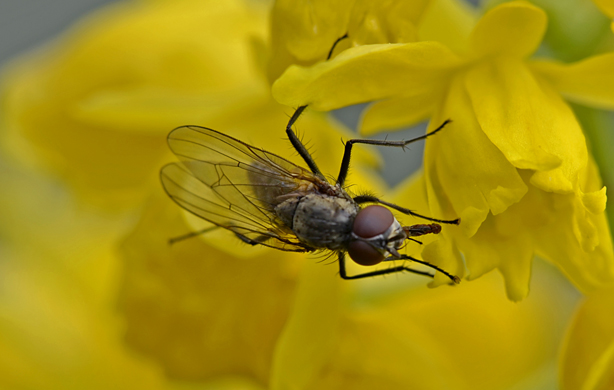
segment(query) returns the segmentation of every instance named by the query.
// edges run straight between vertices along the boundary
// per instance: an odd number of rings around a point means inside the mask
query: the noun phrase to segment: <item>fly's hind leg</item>
[[[179,236],[169,239],[169,245],[173,245],[177,242],[203,234],[214,230],[220,227],[218,226],[213,226],[198,231],[192,232]]]
[[[270,236],[266,235],[261,235],[255,238],[256,239],[251,239],[239,233],[234,232],[236,233],[234,234],[243,242],[253,246],[261,244],[265,242],[271,238]]]

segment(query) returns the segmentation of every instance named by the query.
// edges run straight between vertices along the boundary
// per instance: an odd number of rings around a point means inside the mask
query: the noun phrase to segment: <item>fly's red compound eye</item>
[[[394,221],[393,215],[387,208],[377,205],[372,205],[360,210],[355,219],[353,226],[353,232],[357,237],[368,239],[384,233],[390,228]],[[351,258],[357,263],[363,265],[374,265],[384,260],[384,256],[371,245],[363,241],[356,240],[351,242],[348,247],[348,252]]]

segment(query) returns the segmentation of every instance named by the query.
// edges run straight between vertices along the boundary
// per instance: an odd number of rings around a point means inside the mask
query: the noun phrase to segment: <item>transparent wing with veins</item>
[[[190,212],[218,226],[232,231],[245,241],[256,243],[282,250],[302,252],[313,250],[300,242],[293,232],[278,219],[274,211],[275,206],[284,199],[284,195],[295,193],[320,180],[310,172],[281,157],[250,145],[211,129],[195,126],[185,126],[173,130],[168,137],[169,146],[182,163],[167,164],[161,171],[161,180],[166,192],[180,206]]]

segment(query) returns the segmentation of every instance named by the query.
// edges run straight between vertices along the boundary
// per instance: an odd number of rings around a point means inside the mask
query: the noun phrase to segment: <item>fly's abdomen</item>
[[[277,207],[276,211],[281,220],[292,222],[290,227],[300,240],[306,244],[315,248],[323,248],[335,250],[344,248],[350,240],[353,222],[359,209],[355,203],[348,199],[315,193],[303,196],[296,202],[284,202]]]

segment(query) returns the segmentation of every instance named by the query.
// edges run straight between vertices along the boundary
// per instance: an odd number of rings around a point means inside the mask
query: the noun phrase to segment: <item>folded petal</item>
[[[551,222],[539,229],[533,229],[533,235],[537,254],[558,265],[571,281],[582,291],[586,292],[601,288],[606,285],[614,283],[614,255],[610,233],[610,229],[604,212],[596,215],[582,212],[582,206],[573,195],[548,194],[547,196],[555,199],[548,199],[548,203],[553,204],[554,208],[551,213]]]
[[[436,117],[440,122],[447,117],[453,121],[438,134],[426,140],[425,164],[435,167],[435,172],[427,171],[427,174],[436,174],[452,206],[462,221],[460,227],[469,238],[474,234],[489,213],[499,214],[505,211],[510,205],[519,201],[526,194],[527,188],[513,165],[508,162],[503,153],[492,144],[482,130],[474,115],[469,98],[465,92],[463,78],[458,76],[452,83],[443,107]]]
[[[504,55],[518,58],[527,56],[533,53],[538,47],[546,30],[547,22],[547,17],[544,11],[526,2],[514,1],[500,5],[489,11],[479,20],[470,37],[472,50],[476,56]]]
[[[608,53],[588,58],[572,64],[565,64],[549,61],[537,61],[530,64],[531,68],[568,99],[581,104],[606,109],[614,109],[614,67],[614,53]]]
[[[329,110],[353,104],[387,98],[399,95],[404,96],[420,96],[428,93],[434,88],[444,83],[445,76],[462,62],[446,47],[436,42],[419,42],[406,44],[367,45],[346,50],[330,61],[320,63],[310,68],[292,66],[273,84],[273,96],[280,103],[291,106],[309,105],[316,110]]]
[[[570,108],[548,85],[538,82],[524,65],[519,61],[507,59],[498,60],[477,65],[468,72],[467,87],[478,121],[484,132],[514,166],[523,169],[530,169],[538,171],[532,179],[532,183],[547,191],[570,192],[576,186],[579,172],[586,165],[588,152],[582,131]]]
[[[420,241],[424,244],[418,247],[414,247],[416,252],[421,251],[422,258],[432,264],[434,264],[445,270],[449,273],[462,278],[464,274],[464,263],[459,251],[456,247],[455,243],[450,238],[449,231],[455,230],[459,230],[459,227],[454,225],[442,225],[443,230],[441,234],[420,237]],[[426,178],[422,172],[418,172],[404,181],[395,188],[390,198],[392,202],[409,208],[419,214],[436,218],[442,218],[443,213],[438,210],[433,210],[429,211],[429,203],[427,199],[427,193]],[[428,287],[433,287],[450,283],[449,278],[438,272],[435,279]],[[398,220],[403,224],[424,223],[417,219],[408,217]],[[417,255],[408,250],[407,254]],[[439,206],[430,202],[435,207]]]

